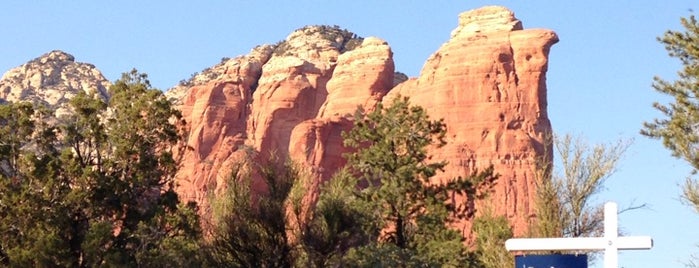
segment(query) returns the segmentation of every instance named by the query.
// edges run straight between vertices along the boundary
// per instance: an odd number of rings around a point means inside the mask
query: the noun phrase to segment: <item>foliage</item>
[[[607,144],[602,143],[591,146],[581,138],[568,135],[561,137],[557,136],[552,139],[555,155],[560,158],[560,168],[554,171],[552,162],[547,160],[538,162],[537,179],[537,193],[535,201],[536,221],[531,227],[531,235],[535,237],[587,237],[603,235],[604,223],[604,217],[603,204],[594,204],[593,197],[603,189],[605,181],[616,171],[616,167],[623,154],[630,145],[630,142],[621,140]],[[594,262],[596,253],[590,253],[589,262]],[[640,208],[645,205],[629,208],[625,210]]]
[[[215,267],[291,267],[294,261],[289,235],[286,200],[291,192],[292,187],[299,177],[299,170],[289,162],[280,164],[272,158],[267,164],[257,164],[249,157],[245,162],[241,162],[234,167],[232,176],[227,183],[226,191],[214,198],[215,212],[214,218],[217,224],[207,249],[207,257],[211,265]],[[252,188],[253,181],[259,179],[263,184],[264,190]]]
[[[179,113],[172,109],[159,90],[151,88],[146,76],[134,70],[126,74],[109,89],[111,96],[107,104],[97,97],[82,92],[72,99],[73,115],[56,126],[48,126],[42,108],[35,111],[29,104],[13,104],[0,108],[0,130],[12,135],[2,135],[0,190],[3,194],[0,198],[0,245],[8,257],[10,266],[68,266],[72,267],[103,266],[146,266],[150,267],[196,265],[200,231],[195,204],[181,205],[174,190],[174,175],[178,166],[174,151],[181,139],[180,131],[174,123],[180,118]]]
[[[279,57],[283,56],[287,56],[290,55],[289,49],[290,51],[291,47],[287,41],[285,40],[281,40],[279,41],[273,45],[274,48],[273,53],[274,55]]]
[[[631,142],[620,141],[610,144],[597,144],[591,147],[581,139],[568,135],[561,137],[554,137],[554,146],[556,155],[560,157],[561,170],[549,175],[550,164],[545,164],[538,186],[537,207],[538,222],[535,231],[535,235],[541,237],[582,237],[603,235],[603,204],[592,205],[592,197],[603,189],[604,182],[616,171],[616,167],[623,154],[629,146]]]
[[[640,133],[646,136],[662,140],[664,146],[671,151],[673,156],[684,160],[693,167],[693,175],[699,170],[699,26],[699,22],[693,15],[688,18],[681,18],[681,23],[685,29],[681,31],[668,31],[658,39],[665,47],[670,57],[677,58],[681,61],[683,67],[678,73],[679,78],[675,81],[667,81],[655,76],[653,87],[656,91],[674,98],[674,102],[669,104],[654,103],[654,107],[662,113],[664,118],[656,119],[652,122],[646,122]],[[683,191],[683,197],[699,213],[699,193],[696,180],[692,178],[687,178]]]
[[[479,215],[475,217],[473,224],[473,231],[476,236],[476,247],[478,255],[478,259],[484,268],[514,267],[514,259],[512,254],[505,249],[505,241],[513,237],[513,233],[508,221],[504,216],[495,216],[491,210],[487,209]]]
[[[425,265],[468,266],[474,258],[467,251],[462,242],[462,235],[457,231],[446,226],[451,220],[473,217],[475,209],[467,202],[460,204],[450,203],[456,194],[463,195],[470,199],[481,197],[496,178],[490,169],[480,173],[475,172],[468,178],[458,178],[445,182],[438,182],[431,179],[444,168],[447,162],[429,162],[430,158],[426,151],[429,146],[443,147],[446,127],[441,120],[431,121],[422,107],[410,106],[407,98],[398,97],[389,108],[379,104],[373,112],[366,113],[360,109],[355,115],[355,127],[344,135],[345,145],[357,150],[347,155],[349,172],[358,178],[353,188],[358,202],[373,212],[374,230],[370,233],[380,233],[378,239],[366,246],[354,249],[348,258],[367,258],[378,257],[375,252],[383,252],[393,257],[370,260],[386,263],[392,259],[404,266]]]
[[[70,255],[68,242],[62,234],[62,224],[65,219],[60,213],[65,213],[68,207],[59,198],[64,197],[69,189],[65,186],[65,180],[55,175],[58,168],[58,153],[48,146],[55,137],[51,129],[39,130],[44,125],[35,121],[34,117],[37,112],[30,103],[10,103],[0,107],[0,166],[2,170],[0,176],[0,246],[3,250],[4,262],[11,266],[46,266],[52,263],[61,266],[68,266],[72,263],[60,257]],[[32,150],[32,137],[36,134],[36,150]]]
[[[699,168],[699,22],[694,15],[680,20],[684,30],[680,31],[669,30],[657,40],[665,46],[670,57],[679,59],[682,64],[682,68],[678,73],[678,78],[674,81],[668,81],[658,77],[654,78],[653,88],[657,91],[673,98],[673,102],[668,104],[654,103],[653,106],[662,113],[663,118],[656,119],[652,122],[645,122],[641,134],[651,138],[660,139],[665,147],[671,151],[673,156],[684,160],[693,168],[692,175],[696,174]],[[699,181],[691,176],[686,179],[682,189],[682,198],[699,213]],[[686,266],[690,267],[699,267],[696,255]]]
[[[212,197],[212,203],[215,228],[206,251],[209,265],[216,267],[316,267],[341,266],[344,253],[351,248],[368,242],[368,235],[362,227],[370,220],[353,201],[354,197],[346,189],[354,179],[342,172],[322,186],[318,201],[312,210],[304,212],[302,201],[306,190],[303,185],[304,175],[297,165],[287,161],[283,163],[273,157],[262,163],[256,162],[254,155],[249,152],[245,160],[233,166],[231,176],[224,191]]]
[[[536,195],[535,199],[536,221],[534,225],[529,229],[533,236],[538,237],[563,237],[563,230],[564,218],[570,218],[562,215],[570,213],[563,213],[562,199],[562,195],[561,191],[565,189],[560,181],[561,176],[556,176],[556,179],[552,178],[553,163],[548,160],[541,160],[537,163],[536,178]]]
[[[29,138],[33,133],[35,126],[34,120],[31,118],[34,114],[34,109],[30,103],[20,103],[18,104],[7,104],[0,106],[0,141],[0,174],[8,178],[17,178],[20,167],[20,154],[22,147],[29,142]]]
[[[307,261],[299,263],[299,266],[308,267],[323,267],[348,265],[347,260],[342,260],[349,250],[369,243],[378,237],[378,227],[373,224],[371,210],[347,189],[352,189],[356,184],[356,179],[343,169],[321,187],[320,195],[314,209],[299,232],[301,251]]]
[[[346,41],[345,42],[341,50],[342,53],[353,50],[360,46],[363,42],[364,39],[355,37],[356,38],[352,38]]]

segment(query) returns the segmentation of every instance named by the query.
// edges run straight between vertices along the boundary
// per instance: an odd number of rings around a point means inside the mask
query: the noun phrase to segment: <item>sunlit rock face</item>
[[[447,126],[447,146],[431,151],[435,158],[448,161],[449,165],[438,177],[445,180],[460,176],[466,176],[476,169],[483,170],[492,164],[499,177],[490,198],[477,206],[489,205],[497,214],[506,215],[514,227],[516,235],[527,231],[529,217],[534,216],[533,205],[536,187],[535,176],[538,160],[550,159],[551,148],[545,140],[551,133],[551,126],[547,115],[546,78],[549,48],[559,40],[553,31],[541,29],[524,30],[521,23],[510,10],[502,7],[485,7],[463,13],[459,17],[459,25],[452,33],[451,39],[440,47],[426,62],[419,77],[401,84],[389,92],[388,98],[398,95],[409,96],[412,103],[424,107],[433,119],[443,118]],[[468,231],[468,223],[463,226]]]
[[[194,76],[166,93],[180,108],[191,129],[188,140],[189,151],[185,154],[183,166],[178,173],[179,191],[185,199],[207,204],[209,194],[221,187],[229,174],[231,165],[241,159],[244,149],[251,149],[265,156],[273,152],[275,156],[283,159],[288,157],[309,167],[315,179],[311,180],[311,184],[316,185],[344,164],[342,140],[340,134],[352,126],[348,118],[360,106],[370,109],[393,87],[394,69],[391,50],[385,41],[375,38],[359,38],[354,34],[336,27],[320,26],[307,26],[292,33],[283,41],[273,46],[259,46],[247,55],[227,60]],[[185,84],[196,84],[186,89]]]
[[[55,116],[60,117],[70,112],[68,101],[80,91],[106,99],[108,95],[107,90],[110,83],[93,64],[76,62],[74,56],[59,50],[54,50],[6,72],[0,80],[0,103],[9,102],[28,101],[55,110]]]
[[[448,180],[492,165],[500,176],[489,199],[478,203],[477,208],[489,206],[498,214],[507,216],[518,234],[524,233],[533,214],[536,161],[549,159],[551,150],[545,141],[551,130],[546,108],[546,76],[549,48],[559,40],[553,31],[540,29],[525,29],[510,10],[500,7],[486,7],[462,13],[459,17],[459,24],[450,37],[426,62],[419,76],[408,79],[395,71],[391,49],[386,41],[376,38],[360,38],[348,31],[326,26],[310,26],[294,31],[283,41],[275,45],[259,46],[246,55],[226,60],[172,89],[167,95],[180,106],[191,130],[188,139],[189,151],[185,154],[183,167],[178,174],[179,191],[185,199],[197,201],[206,206],[208,194],[216,192],[230,172],[230,166],[241,159],[243,151],[253,151],[262,156],[274,154],[278,157],[291,159],[306,166],[312,177],[308,182],[307,205],[312,203],[320,182],[328,179],[346,163],[343,154],[349,151],[342,144],[341,133],[352,127],[352,115],[358,106],[370,111],[378,101],[391,99],[399,95],[410,97],[411,103],[425,107],[432,119],[444,118],[447,128],[447,145],[430,151],[434,160],[445,160],[449,162],[445,172],[438,175],[438,181]],[[464,236],[470,237],[468,221],[457,225],[464,229]]]

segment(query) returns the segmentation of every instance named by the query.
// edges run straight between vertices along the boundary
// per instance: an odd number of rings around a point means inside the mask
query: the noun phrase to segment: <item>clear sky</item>
[[[246,54],[254,45],[278,42],[295,29],[310,24],[340,25],[362,36],[376,36],[388,41],[393,50],[396,69],[412,76],[417,76],[425,60],[445,41],[456,26],[458,13],[486,5],[503,5],[513,10],[526,28],[548,28],[556,31],[561,41],[551,49],[548,77],[549,114],[556,134],[582,134],[592,142],[612,142],[619,139],[633,139],[634,143],[596,201],[616,201],[623,207],[630,204],[649,203],[649,209],[631,211],[620,215],[621,228],[627,235],[652,235],[655,243],[653,250],[622,253],[619,265],[625,267],[682,267],[693,252],[699,252],[699,215],[679,201],[679,186],[691,170],[686,164],[671,157],[658,141],[638,135],[642,123],[660,115],[650,107],[654,101],[668,101],[651,88],[653,75],[674,79],[680,63],[670,58],[655,38],[668,29],[680,29],[679,18],[699,9],[697,0],[647,1],[618,0],[568,1],[313,1],[307,0],[285,1],[62,1],[41,0],[31,1],[9,0],[0,3],[0,71],[6,71],[51,50],[59,49],[74,55],[77,61],[93,63],[112,81],[133,67],[148,73],[154,86],[165,90],[194,73],[219,62],[221,58]]]

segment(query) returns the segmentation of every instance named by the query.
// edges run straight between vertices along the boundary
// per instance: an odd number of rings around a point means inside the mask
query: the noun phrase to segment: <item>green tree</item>
[[[106,106],[97,99],[81,94],[72,101],[77,116],[66,127],[66,144],[73,148],[73,156],[66,161],[70,174],[88,190],[86,198],[92,202],[83,214],[91,228],[86,232],[84,243],[95,245],[87,248],[90,258],[83,259],[91,265],[100,265],[105,262],[120,265],[141,265],[146,266],[176,264],[181,265],[196,261],[196,243],[199,233],[194,204],[181,205],[174,190],[174,176],[179,164],[174,156],[182,137],[176,124],[181,117],[178,111],[173,109],[160,91],[151,87],[146,75],[133,70],[125,74],[109,88],[110,98]]]
[[[333,267],[343,266],[342,257],[346,251],[353,247],[366,244],[369,236],[365,234],[364,223],[370,220],[356,204],[351,192],[346,190],[353,178],[342,172],[322,186],[317,203],[309,210],[303,200],[307,193],[304,179],[308,178],[298,165],[288,161],[282,163],[274,157],[262,162],[256,160],[255,153],[247,152],[244,160],[233,165],[231,174],[223,191],[212,196],[213,231],[211,240],[205,248],[209,265],[216,267]]]
[[[298,233],[301,248],[297,266],[306,267],[333,267],[350,265],[343,262],[343,258],[350,249],[366,245],[378,236],[379,226],[373,223],[372,213],[365,203],[360,201],[349,189],[356,187],[356,179],[343,168],[329,180],[322,185],[317,202],[307,218],[298,222],[303,222]],[[296,214],[301,215],[300,208],[296,208]]]
[[[483,268],[491,268],[514,267],[514,259],[512,253],[506,250],[505,245],[505,241],[513,237],[513,232],[508,221],[505,216],[493,214],[492,210],[487,209],[475,217],[472,228],[476,238],[476,243],[477,257]]]
[[[47,127],[43,122],[37,122],[34,118],[42,118],[43,109],[35,110],[30,103],[8,103],[0,106],[0,166],[2,170],[0,174],[0,245],[4,252],[3,262],[10,266],[42,267],[49,266],[69,266],[73,264],[70,257],[69,244],[70,238],[67,231],[67,205],[62,201],[69,191],[67,181],[60,174],[59,152],[52,146],[55,139],[54,128]]]
[[[673,98],[674,102],[668,104],[654,103],[654,107],[662,113],[665,117],[644,124],[641,134],[652,138],[661,139],[664,146],[670,150],[673,156],[684,160],[692,166],[694,175],[699,169],[699,23],[693,15],[688,18],[681,18],[681,23],[685,29],[681,31],[668,31],[658,39],[665,47],[671,57],[679,59],[684,67],[678,73],[678,79],[674,81],[668,81],[658,77],[654,78],[653,88],[657,91]],[[696,179],[687,178],[683,190],[683,198],[699,213],[699,184]]]
[[[461,233],[446,226],[454,219],[473,217],[474,211],[470,203],[456,204],[451,202],[454,195],[463,195],[471,199],[481,196],[497,177],[492,174],[492,168],[480,173],[475,172],[467,178],[456,178],[447,182],[439,182],[432,179],[448,163],[441,161],[432,163],[426,149],[431,146],[442,147],[447,126],[440,120],[430,120],[425,110],[418,106],[410,106],[407,98],[397,97],[391,106],[385,107],[380,103],[373,112],[366,113],[360,109],[355,115],[355,127],[344,135],[344,143],[357,151],[347,155],[349,172],[356,176],[355,194],[363,205],[373,212],[372,218],[377,229],[372,231],[380,236],[371,244],[349,251],[347,258],[357,263],[363,263],[367,265],[430,266],[436,265],[458,267],[468,266],[474,263],[473,257],[463,245]]]
[[[247,159],[233,167],[232,174],[226,184],[226,189],[212,198],[212,205],[214,209],[214,221],[215,225],[211,240],[207,247],[207,257],[210,265],[217,267],[291,267],[295,261],[295,257],[289,236],[288,208],[286,204],[294,184],[300,176],[299,169],[289,162],[281,163],[271,158],[267,163],[257,163],[249,154]],[[253,188],[253,180],[259,180],[261,184],[254,183],[261,187]]]
[[[173,156],[181,137],[176,123],[180,114],[172,109],[159,90],[151,88],[146,76],[134,70],[126,74],[110,88],[111,97],[107,102],[85,93],[78,94],[71,102],[74,113],[56,127],[46,125],[41,112],[14,112],[10,112],[15,119],[0,123],[4,131],[23,131],[30,134],[21,139],[7,138],[16,144],[2,149],[2,161],[10,163],[8,172],[3,172],[0,184],[1,196],[0,244],[8,257],[10,266],[51,266],[76,267],[109,266],[191,266],[197,263],[198,240],[200,236],[196,206],[192,204],[180,204],[174,189],[174,174],[179,163]],[[7,129],[17,125],[26,126],[15,130]]]
[[[687,177],[682,188],[682,198],[699,214],[699,181],[694,177],[699,169],[699,23],[693,14],[687,18],[680,18],[681,23],[684,29],[680,31],[669,30],[657,40],[665,46],[670,57],[679,59],[683,67],[678,73],[678,78],[674,81],[668,81],[658,77],[654,78],[653,88],[657,91],[672,98],[672,102],[668,104],[654,103],[653,105],[664,117],[656,119],[651,122],[645,122],[641,134],[651,138],[662,140],[663,145],[672,152],[672,155],[685,161],[693,168],[691,175]],[[687,266],[698,267],[696,256]]]

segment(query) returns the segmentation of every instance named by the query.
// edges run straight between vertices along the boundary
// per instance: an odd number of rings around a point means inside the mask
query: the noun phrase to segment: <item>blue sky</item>
[[[283,40],[292,30],[310,24],[340,25],[362,36],[379,36],[393,47],[396,69],[412,76],[417,76],[425,60],[445,41],[456,26],[458,13],[486,5],[503,5],[513,10],[526,28],[548,28],[557,31],[561,41],[551,49],[548,77],[549,114],[556,133],[582,134],[592,142],[612,142],[619,139],[633,139],[634,143],[596,201],[615,201],[622,205],[648,203],[650,208],[620,214],[621,229],[630,235],[652,235],[656,246],[650,251],[626,252],[620,256],[620,267],[681,267],[693,252],[699,252],[699,216],[679,201],[679,186],[691,170],[686,164],[671,157],[659,142],[637,135],[642,123],[660,115],[650,107],[653,102],[669,100],[651,90],[652,76],[674,79],[680,63],[669,57],[655,38],[668,29],[680,29],[679,18],[699,9],[697,0],[646,1],[420,1],[259,1],[3,1],[0,6],[0,71],[4,72],[53,49],[60,49],[73,54],[78,61],[93,63],[111,80],[134,67],[149,74],[154,86],[165,90],[195,72],[219,62],[221,58],[245,54],[255,45]]]

